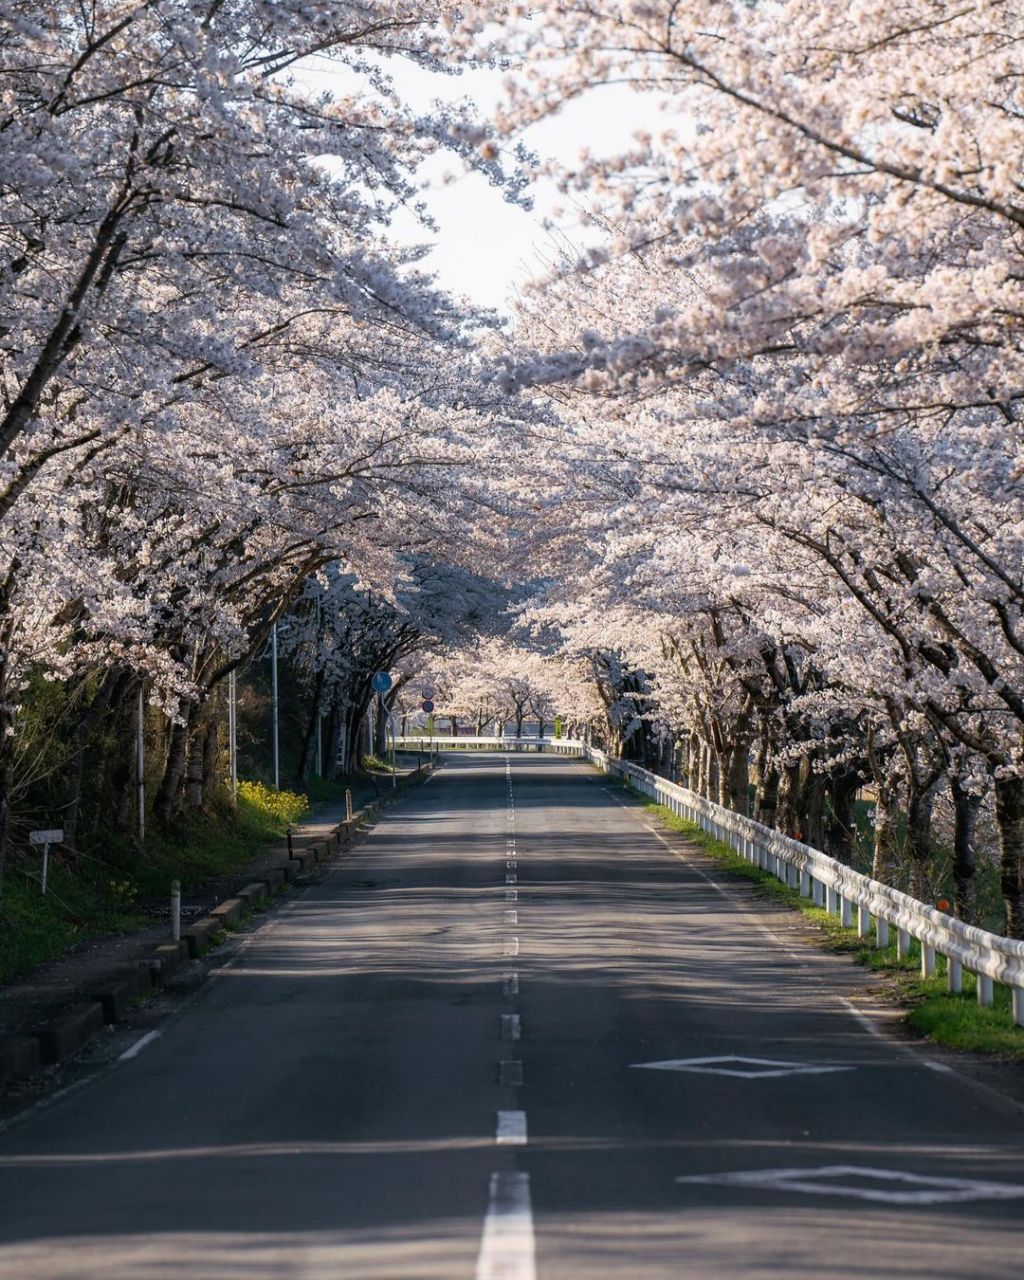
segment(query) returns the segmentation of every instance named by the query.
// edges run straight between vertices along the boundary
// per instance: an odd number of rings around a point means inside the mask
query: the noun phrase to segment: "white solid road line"
[[[498,1145],[510,1145],[525,1146],[527,1142],[527,1131],[526,1112],[522,1110],[498,1110],[497,1117],[495,1140]]]
[[[119,1060],[124,1061],[129,1060],[135,1057],[148,1045],[161,1035],[161,1031],[157,1030],[153,1030],[143,1036],[119,1056]]]
[[[535,1247],[530,1194],[529,1175],[525,1173],[509,1172],[491,1174],[489,1200],[478,1259],[475,1280],[536,1280]]]

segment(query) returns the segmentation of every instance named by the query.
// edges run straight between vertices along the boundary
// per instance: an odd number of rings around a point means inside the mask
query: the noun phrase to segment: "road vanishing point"
[[[964,1075],[930,1050],[893,1037],[867,1010],[865,974],[799,939],[800,923],[728,879],[676,834],[658,831],[636,801],[578,760],[499,752],[456,755],[330,868],[213,955],[209,976],[148,1030],[121,1031],[110,1060],[0,1134],[0,1276],[34,1280],[584,1280],[710,1277],[1009,1278],[1024,1268],[1024,1113],[1012,1099]]]

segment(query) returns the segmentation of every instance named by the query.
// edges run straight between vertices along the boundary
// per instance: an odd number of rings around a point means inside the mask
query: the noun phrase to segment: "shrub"
[[[275,790],[258,781],[241,781],[238,785],[239,800],[252,808],[284,825],[293,825],[308,811],[309,805],[307,798],[303,795],[284,790]]]

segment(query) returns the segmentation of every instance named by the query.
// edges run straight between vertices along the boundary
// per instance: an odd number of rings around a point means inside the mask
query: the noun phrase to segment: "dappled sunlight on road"
[[[281,1280],[289,1276],[305,1280],[431,1280],[472,1274],[478,1225],[477,1218],[432,1223],[429,1237],[397,1226],[387,1232],[330,1230],[297,1232],[252,1231],[166,1232],[151,1234],[86,1235],[56,1239],[45,1238],[0,1248],[0,1274],[24,1280]]]
[[[661,843],[596,780],[563,761],[516,761],[508,784],[501,759],[453,766],[226,953],[183,1017],[121,1070],[0,1142],[0,1190],[13,1208],[0,1233],[0,1275],[32,1280],[472,1280],[494,1171],[529,1180],[540,1280],[729,1280],[741,1273],[767,1280],[964,1280],[966,1258],[983,1258],[985,1280],[1018,1275],[1024,1151],[1004,1135],[1004,1117],[978,1098],[948,1108],[950,1079],[862,1026],[843,1002],[871,980],[850,965],[772,932],[779,926],[743,886],[727,893]],[[956,1179],[976,1180],[970,1201],[908,1206],[892,1189]],[[524,1143],[499,1146],[500,1116],[522,1116]]]

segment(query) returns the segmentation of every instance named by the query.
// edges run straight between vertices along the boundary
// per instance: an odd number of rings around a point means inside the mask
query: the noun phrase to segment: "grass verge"
[[[731,847],[624,783],[631,795],[658,816],[663,825],[686,836],[732,875],[753,883],[758,896],[796,908],[819,930],[823,945],[829,950],[849,953],[861,964],[885,978],[891,991],[907,1009],[906,1022],[933,1042],[956,1049],[1024,1058],[1024,1029],[1013,1023],[1010,990],[995,983],[993,1006],[984,1007],[977,1005],[975,977],[965,971],[961,995],[946,991],[946,958],[937,956],[935,977],[921,978],[919,944],[913,940],[907,958],[897,958],[895,941],[886,948],[875,948],[872,938],[860,939],[854,929],[844,928],[836,917],[777,880],[773,875],[747,863]]]
[[[258,856],[269,843],[281,839],[289,825],[299,820],[308,807],[304,797],[245,782],[240,786],[237,811],[223,805],[211,814],[188,815],[169,833],[154,831],[148,834],[144,851],[115,848],[104,857],[88,853],[51,857],[47,895],[41,894],[35,863],[12,863],[5,884],[3,919],[0,923],[0,983],[9,980],[91,938],[134,932],[147,926],[144,903],[167,901],[172,879],[180,879],[184,893],[194,892],[204,880],[233,872]]]

